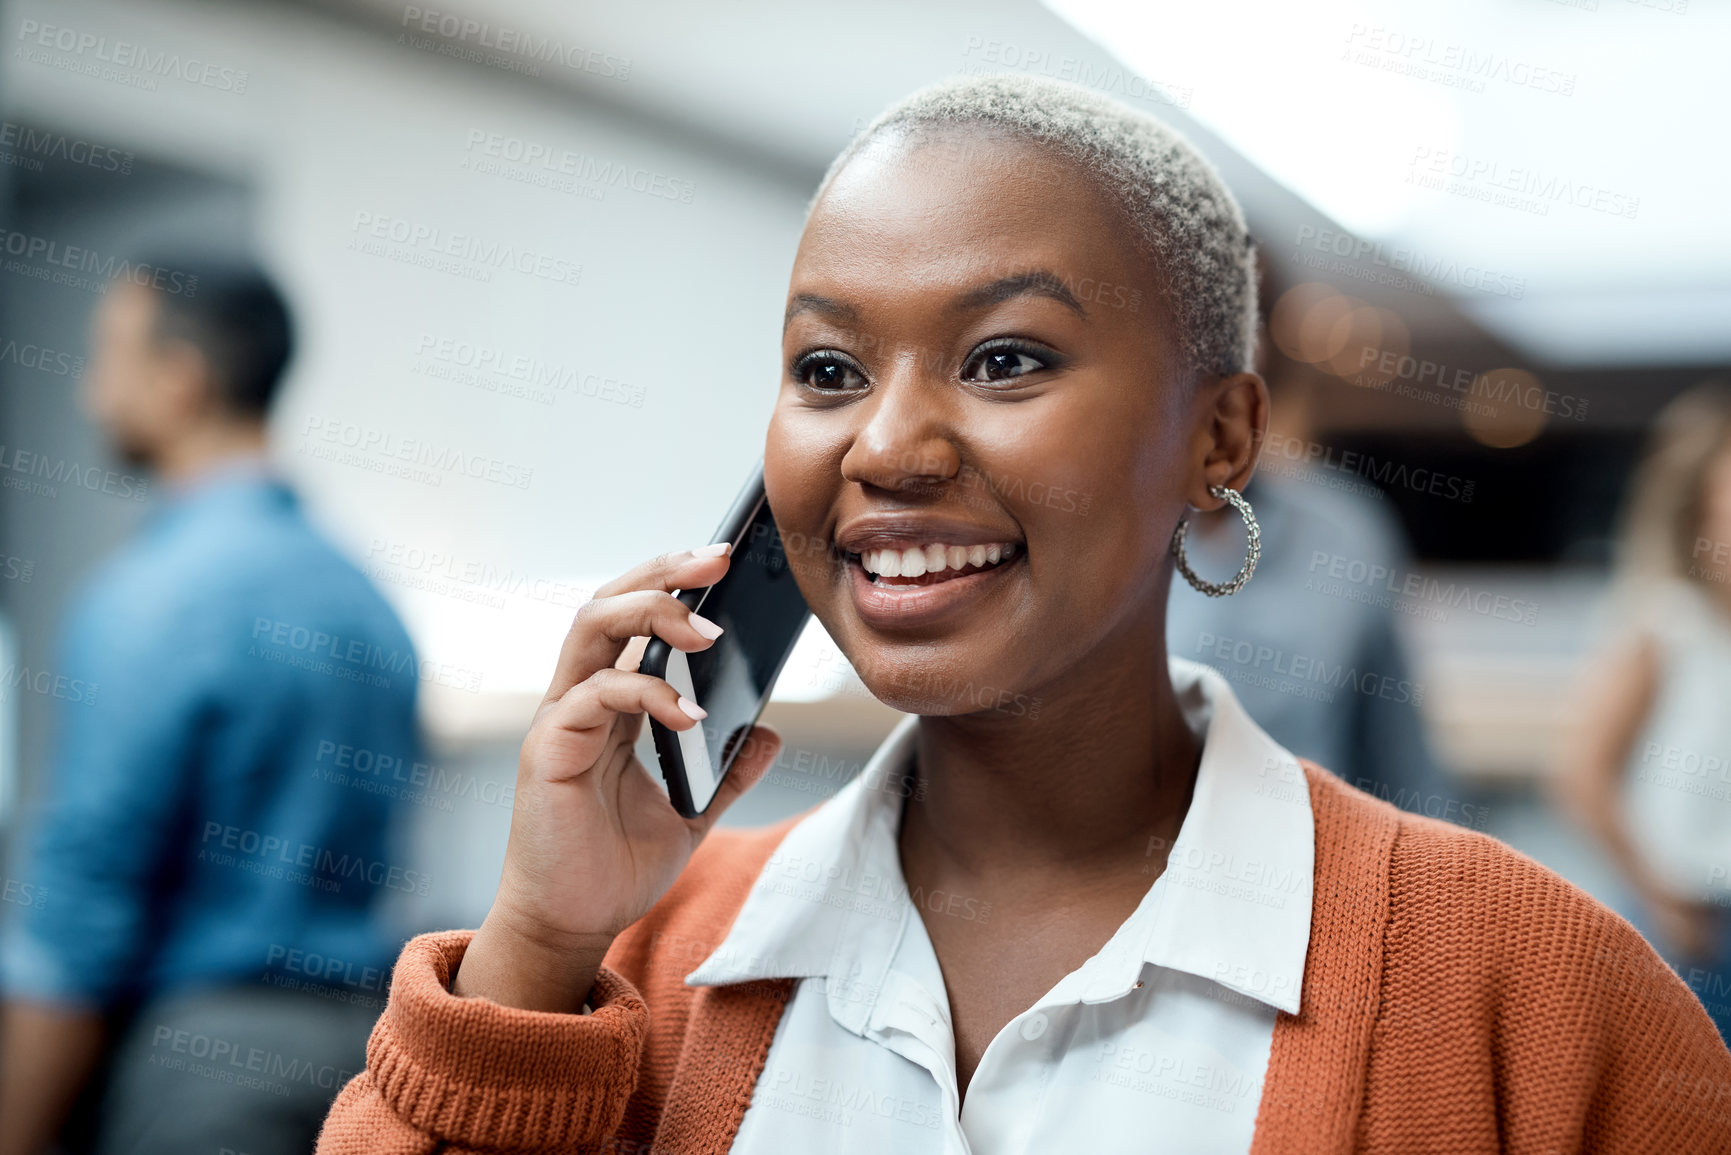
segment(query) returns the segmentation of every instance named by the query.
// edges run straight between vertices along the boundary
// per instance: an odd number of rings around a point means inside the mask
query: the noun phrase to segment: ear
[[[216,390],[208,359],[198,347],[185,339],[168,338],[157,341],[152,350],[152,373],[157,394],[164,406],[182,419],[197,420],[221,408],[222,400]]]
[[[1208,491],[1215,485],[1242,491],[1253,474],[1267,428],[1270,409],[1268,388],[1260,376],[1248,372],[1227,376],[1200,387],[1196,400],[1196,421],[1190,447],[1191,470],[1185,494],[1187,502],[1198,510],[1215,510],[1226,504]]]

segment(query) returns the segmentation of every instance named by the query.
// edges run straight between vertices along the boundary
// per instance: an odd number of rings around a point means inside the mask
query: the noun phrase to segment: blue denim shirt
[[[179,988],[258,980],[297,951],[342,966],[345,977],[388,966],[398,945],[379,927],[375,904],[392,889],[424,892],[429,879],[406,866],[394,846],[393,813],[401,803],[336,767],[414,762],[417,665],[409,637],[381,595],[309,525],[290,490],[255,470],[209,477],[156,513],[139,537],[99,568],[75,599],[64,632],[54,765],[30,852],[18,871],[34,888],[32,904],[9,907],[0,978],[8,996],[99,1006]]]

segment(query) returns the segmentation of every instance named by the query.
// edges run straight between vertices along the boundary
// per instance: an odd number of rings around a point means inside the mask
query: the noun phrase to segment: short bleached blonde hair
[[[1216,378],[1252,369],[1256,327],[1256,271],[1253,248],[1242,212],[1216,170],[1184,137],[1159,120],[1079,86],[1023,74],[955,78],[919,90],[885,111],[854,138],[831,164],[810,204],[814,207],[837,175],[863,148],[882,137],[913,137],[936,130],[972,126],[998,129],[1045,147],[1076,163],[1124,212],[1144,253],[1153,261],[1185,370],[1195,378]]]

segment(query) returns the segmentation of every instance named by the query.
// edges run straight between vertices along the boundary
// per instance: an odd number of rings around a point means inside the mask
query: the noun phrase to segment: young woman
[[[811,813],[761,832],[711,831],[714,816],[768,766],[777,740],[762,729],[706,820],[680,820],[632,751],[643,713],[682,729],[698,711],[664,683],[633,671],[641,637],[701,650],[717,632],[668,594],[719,580],[729,561],[710,548],[654,559],[613,582],[578,614],[522,753],[517,810],[496,903],[479,930],[424,936],[406,947],[363,1074],[341,1094],[321,1140],[322,1152],[529,1151],[694,1152],[1411,1152],[1731,1150],[1731,1060],[1699,1005],[1630,927],[1562,881],[1489,839],[1389,808],[1283,751],[1254,726],[1213,671],[1165,656],[1164,613],[1184,511],[1239,503],[1267,417],[1266,386],[1249,371],[1254,298],[1251,251],[1240,212],[1210,166],[1163,125],[1071,86],[1006,78],[965,80],[918,93],[873,124],[838,158],[817,194],[791,275],[779,400],[765,442],[766,487],[784,536],[829,543],[792,560],[805,599],[878,698],[911,714],[858,779]]]
[[[1731,714],[1724,708],[1731,683],[1731,388],[1707,385],[1680,396],[1659,416],[1651,449],[1637,474],[1624,517],[1623,550],[1612,608],[1617,633],[1584,678],[1579,717],[1558,783],[1564,800],[1601,839],[1642,903],[1642,914],[1704,1004],[1723,1036],[1731,1038]]]

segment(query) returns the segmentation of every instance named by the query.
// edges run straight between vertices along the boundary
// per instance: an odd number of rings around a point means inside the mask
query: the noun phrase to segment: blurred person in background
[[[250,262],[165,260],[138,264],[180,276],[115,281],[97,310],[81,403],[121,456],[156,475],[168,494],[136,539],[105,563],[73,599],[57,672],[94,687],[92,703],[63,705],[45,797],[23,873],[46,897],[6,926],[0,961],[0,1154],[47,1151],[74,1112],[68,1146],[120,1152],[307,1151],[330,1097],[362,1063],[375,1000],[347,996],[387,970],[397,944],[381,929],[375,905],[388,888],[411,886],[387,851],[394,802],[319,773],[342,748],[405,757],[416,751],[414,652],[399,620],[368,581],[309,525],[293,494],[266,465],[266,415],[293,348],[290,312],[272,282]],[[330,986],[307,991],[308,959]]]
[[[1692,389],[1662,411],[1627,501],[1610,610],[1613,637],[1583,677],[1576,724],[1560,763],[1569,771],[1554,776],[1561,802],[1604,842],[1642,904],[1637,919],[1703,1002],[1724,1037],[1731,1040],[1731,389],[1715,384]]]
[[[1262,453],[1263,468],[1247,492],[1261,527],[1262,554],[1253,580],[1231,598],[1209,597],[1187,583],[1174,582],[1168,605],[1168,648],[1172,655],[1213,665],[1227,677],[1248,712],[1278,743],[1363,789],[1407,810],[1474,826],[1477,809],[1452,799],[1428,740],[1420,710],[1423,690],[1412,678],[1392,603],[1376,580],[1362,586],[1363,600],[1333,595],[1317,587],[1335,585],[1330,570],[1399,575],[1407,569],[1408,552],[1400,524],[1379,499],[1336,486],[1351,475],[1326,473],[1304,464],[1313,436],[1311,389],[1288,374],[1271,371],[1266,325],[1259,332],[1257,370],[1266,374],[1271,394],[1270,423]],[[1236,512],[1227,508],[1197,515],[1186,545],[1205,573],[1231,574],[1244,557],[1244,531]]]

